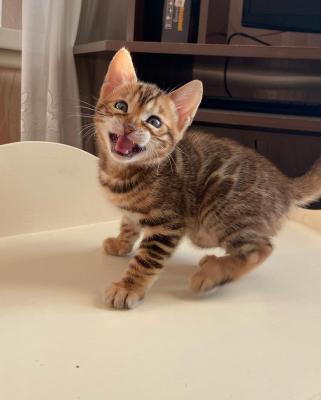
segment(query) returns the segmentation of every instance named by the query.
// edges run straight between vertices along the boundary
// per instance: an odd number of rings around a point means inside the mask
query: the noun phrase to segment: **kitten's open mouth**
[[[130,158],[134,156],[134,155],[146,150],[146,148],[137,144],[133,142],[127,137],[123,135],[118,136],[117,134],[113,133],[109,133],[109,136],[111,144],[111,151],[123,157]]]

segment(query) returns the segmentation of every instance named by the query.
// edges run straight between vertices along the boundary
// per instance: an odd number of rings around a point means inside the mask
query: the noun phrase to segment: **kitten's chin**
[[[124,164],[135,163],[139,162],[144,163],[144,159],[143,155],[139,154],[140,155],[134,155],[130,157],[126,157],[117,153],[110,151],[110,157],[119,164]]]

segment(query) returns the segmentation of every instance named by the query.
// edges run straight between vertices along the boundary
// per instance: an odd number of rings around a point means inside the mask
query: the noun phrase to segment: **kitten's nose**
[[[127,135],[131,133],[136,130],[136,128],[135,124],[131,123],[128,123],[124,124],[124,131],[125,135]]]

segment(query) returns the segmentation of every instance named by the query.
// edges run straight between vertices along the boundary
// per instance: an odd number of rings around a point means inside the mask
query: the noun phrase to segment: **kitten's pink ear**
[[[131,56],[128,50],[124,48],[122,48],[115,54],[110,63],[107,72],[101,91],[101,95],[104,96],[111,92],[116,88],[124,84],[129,83],[136,83],[137,79]]]
[[[203,91],[203,86],[201,81],[197,80],[193,80],[176,90],[168,94],[175,104],[178,116],[178,129],[181,130],[186,129],[192,122],[200,103],[202,99]]]

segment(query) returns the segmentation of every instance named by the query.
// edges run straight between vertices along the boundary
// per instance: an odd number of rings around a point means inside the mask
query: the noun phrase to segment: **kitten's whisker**
[[[88,115],[93,118],[97,115],[99,115],[105,117],[106,117],[106,114],[102,112],[95,110],[97,111],[89,110],[94,112],[93,113]],[[86,112],[88,112],[87,109]]]
[[[84,144],[85,147],[86,145],[90,140],[90,139],[96,135],[93,134],[89,134],[91,135],[84,136],[82,137],[82,141]]]
[[[81,135],[80,137],[83,139],[86,139],[90,137],[95,136],[95,132],[93,131],[90,131],[86,132],[87,133]]]
[[[87,109],[91,111],[93,111],[93,113],[101,114],[104,115],[101,111],[97,109],[97,107],[85,102],[87,104],[85,105],[80,105],[76,108],[80,108]]]
[[[160,165],[160,161],[159,158],[160,158],[158,153],[154,147],[150,147],[149,152],[153,153],[151,154],[152,158],[155,154],[156,156],[156,160],[155,160],[157,164],[156,176],[157,175],[158,177]]]
[[[84,139],[87,138],[95,136],[96,133],[95,130],[90,130],[88,131],[84,134],[82,136]]]
[[[92,123],[89,123],[82,125],[81,130],[78,132],[77,133],[78,129],[76,129],[71,133],[74,134],[81,135],[81,133],[87,129],[92,127],[95,128],[95,125]]]
[[[165,157],[169,160],[170,164],[170,166],[172,174],[173,175],[174,175],[174,171],[177,170],[177,165],[173,158],[171,154],[169,154]],[[172,165],[173,162],[174,168]],[[164,148],[165,150],[165,147]]]
[[[80,133],[81,133],[88,130],[95,129],[95,126],[90,125],[86,125],[88,126],[84,126],[81,130]]]
[[[85,106],[80,106],[82,105],[75,107],[75,111],[80,111],[81,114],[83,114],[85,113],[81,111],[84,109],[86,113],[87,112],[90,117],[94,117],[96,113],[97,114],[104,116],[105,116],[105,114],[99,110],[95,109],[97,108],[92,108]],[[90,114],[88,113],[89,111],[91,112]]]
[[[170,163],[173,162],[175,170],[177,170],[177,165],[173,158],[171,154],[169,154],[168,157],[170,161]],[[174,171],[172,171],[172,174],[174,174]]]
[[[78,108],[84,108],[89,109],[93,111],[96,111],[96,107],[92,106],[84,105],[79,105]]]
[[[90,107],[96,108],[96,106],[92,104],[81,99],[80,98],[80,103],[82,103]]]
[[[171,155],[166,155],[166,157],[169,161],[170,162],[170,166],[172,174],[173,174],[172,165],[171,161],[169,157]],[[160,144],[159,145],[160,147],[166,151],[166,149],[164,145]]]
[[[89,110],[93,112],[93,114],[96,113],[102,112],[96,109],[97,108],[92,108],[85,106],[80,106],[81,109]]]
[[[179,147],[179,145],[176,146],[177,150],[178,150],[182,153],[187,157],[188,157],[186,153]]]
[[[92,114],[71,114],[67,113],[70,114],[67,116],[72,117],[77,117],[88,118],[92,118],[95,116]]]
[[[95,136],[94,132],[89,133],[88,135],[84,135],[82,138],[86,140],[91,138]]]
[[[92,131],[94,130],[95,132],[95,127],[93,126],[85,126],[85,127],[81,129],[78,133],[78,135],[83,136],[84,133],[86,136],[87,132]]]
[[[172,157],[172,156],[173,155],[169,154],[167,155],[166,156],[166,157],[169,161],[172,174],[173,176],[174,174],[174,170],[177,170],[177,165]],[[166,151],[166,147],[164,145],[160,144],[159,145],[160,147]],[[174,169],[173,171],[172,161],[174,165]]]
[[[86,123],[82,125],[82,128],[89,127],[90,126],[95,127],[95,124],[91,122],[87,123]]]

